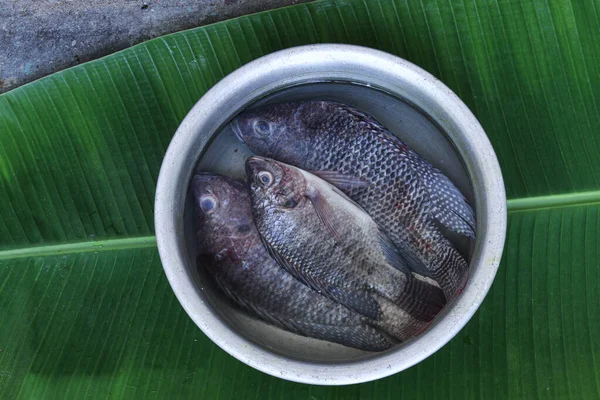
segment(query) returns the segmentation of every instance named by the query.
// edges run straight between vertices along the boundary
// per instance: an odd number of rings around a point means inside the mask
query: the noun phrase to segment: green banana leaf
[[[315,399],[341,398],[464,399],[600,398],[600,206],[600,22],[598,1],[534,0],[333,1],[327,0],[253,15],[158,38],[110,56],[53,75],[0,96],[0,398],[185,398],[240,399],[284,398]],[[315,387],[287,382],[256,371],[235,360],[208,340],[181,309],[164,276],[153,238],[153,196],[160,163],[170,139],[183,117],[202,94],[228,73],[259,56],[290,46],[320,42],[352,43],[381,49],[408,59],[443,80],[473,110],[491,139],[503,170],[509,202],[509,223],[505,253],[495,283],[478,313],[452,341],[433,356],[409,370],[375,382],[345,387]]]

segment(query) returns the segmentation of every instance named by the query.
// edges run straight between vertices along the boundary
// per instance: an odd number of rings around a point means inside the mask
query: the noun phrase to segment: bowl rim
[[[238,68],[215,85],[194,105],[175,132],[161,165],[155,196],[155,229],[158,249],[164,270],[172,289],[183,308],[200,329],[215,343],[229,354],[248,365],[265,373],[291,381],[320,385],[341,385],[362,383],[382,378],[409,368],[433,354],[455,336],[474,315],[490,288],[498,268],[504,245],[507,215],[505,191],[500,167],[493,149],[482,127],[466,105],[438,79],[414,64],[385,52],[360,46],[340,44],[317,44],[289,48],[266,55]],[[470,279],[464,290],[427,331],[407,344],[364,360],[333,363],[303,361],[289,358],[251,342],[231,329],[202,299],[201,291],[188,275],[188,259],[183,241],[178,239],[183,233],[183,214],[185,195],[193,170],[202,150],[214,133],[240,111],[261,96],[295,85],[324,80],[338,80],[376,86],[412,102],[442,127],[459,154],[472,181],[477,213],[477,238],[470,265]]]

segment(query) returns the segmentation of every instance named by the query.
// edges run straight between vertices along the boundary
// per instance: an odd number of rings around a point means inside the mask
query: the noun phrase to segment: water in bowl
[[[470,180],[459,155],[440,127],[419,109],[400,99],[375,88],[350,83],[330,82],[305,84],[276,92],[261,99],[249,107],[255,107],[282,102],[316,100],[336,101],[353,106],[372,115],[417,152],[448,176],[467,198],[470,204],[474,204],[473,191]],[[269,325],[239,309],[217,289],[201,264],[190,273],[209,305],[234,330],[253,342],[278,354],[300,360],[327,362],[334,362],[359,360],[373,355],[370,353],[323,341],[307,338],[287,332]],[[244,163],[252,153],[237,138],[228,125],[213,135],[212,140],[200,157],[196,170],[211,172],[245,179]],[[186,243],[190,260],[196,260],[197,251],[195,242],[193,201],[188,195],[184,217]],[[473,241],[445,232],[463,254],[468,255],[474,245]]]

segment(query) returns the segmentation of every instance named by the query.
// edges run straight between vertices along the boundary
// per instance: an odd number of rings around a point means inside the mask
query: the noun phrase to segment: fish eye
[[[217,205],[217,200],[214,196],[210,195],[205,195],[200,198],[200,207],[202,211],[206,214],[213,212]]]
[[[270,124],[268,121],[262,120],[257,120],[254,124],[254,128],[257,133],[264,136],[268,135],[270,132]]]
[[[266,171],[260,171],[257,176],[259,184],[264,187],[267,187],[271,185],[273,181],[273,176],[270,172]]]

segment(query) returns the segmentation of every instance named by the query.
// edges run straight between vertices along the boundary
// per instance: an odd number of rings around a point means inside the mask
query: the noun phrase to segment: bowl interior
[[[435,166],[446,174],[463,193],[471,204],[475,204],[472,183],[458,153],[442,129],[422,112],[405,101],[374,88],[350,83],[331,82],[305,84],[288,88],[269,95],[256,102],[252,107],[281,102],[307,100],[332,100],[351,105],[372,115]],[[227,299],[215,286],[204,268],[195,262],[197,254],[194,229],[193,202],[188,193],[184,215],[184,225],[187,254],[190,260],[189,265],[196,266],[187,274],[192,278],[205,302],[232,329],[250,341],[271,351],[291,359],[322,362],[359,361],[376,355],[327,342],[303,337],[279,329],[250,316]],[[200,156],[196,170],[218,173],[240,178],[245,177],[244,166],[245,160],[252,154],[227,125],[217,132],[204,132],[213,137]],[[445,232],[462,254],[469,258],[474,245],[472,240]],[[454,305],[450,302],[437,318],[438,319]]]

